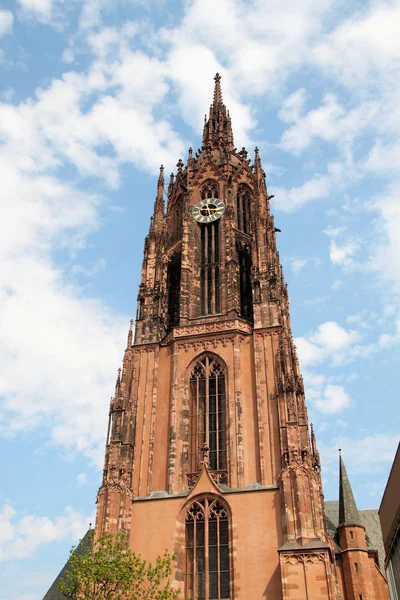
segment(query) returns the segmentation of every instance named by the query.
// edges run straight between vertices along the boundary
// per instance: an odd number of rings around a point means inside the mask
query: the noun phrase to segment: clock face
[[[223,214],[225,210],[225,205],[223,201],[217,198],[209,198],[201,201],[194,205],[192,212],[193,217],[197,222],[202,223],[209,223],[215,221],[220,218]]]

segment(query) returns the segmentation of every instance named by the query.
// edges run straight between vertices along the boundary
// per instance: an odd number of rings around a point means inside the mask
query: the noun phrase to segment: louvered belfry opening
[[[239,185],[236,198],[237,202],[237,228],[244,233],[250,235],[251,231],[251,197],[249,189],[246,185]]]
[[[251,250],[249,245],[238,242],[237,246],[239,267],[240,271],[240,294],[241,316],[251,321],[253,320],[253,298],[252,294],[251,271],[252,264],[251,257]]]
[[[214,471],[221,483],[227,483],[227,454],[226,421],[226,385],[224,369],[218,359],[212,356],[206,355],[196,363],[192,369],[190,379],[190,415],[189,446],[189,461],[191,474],[200,471],[203,458],[202,448],[205,444],[209,450],[209,468]]]
[[[201,261],[200,290],[201,300],[200,305],[201,315],[215,314],[220,312],[220,234],[219,221],[207,224],[200,224],[201,232]],[[218,184],[213,181],[209,181],[202,187],[201,199],[218,198]]]
[[[171,327],[179,324],[180,310],[180,293],[181,271],[181,252],[176,252],[171,258],[168,264],[167,278],[168,300],[168,326]]]
[[[210,498],[196,500],[187,510],[185,526],[186,532],[186,554],[185,597],[191,600],[230,600],[229,527],[228,511],[219,500]]]

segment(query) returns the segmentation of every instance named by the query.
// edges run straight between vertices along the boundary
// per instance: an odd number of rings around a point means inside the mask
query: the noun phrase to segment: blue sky
[[[156,178],[161,162],[170,173],[180,157],[185,160],[189,146],[200,147],[203,118],[212,99],[213,75],[221,72],[224,99],[231,113],[237,148],[259,146],[273,203],[280,253],[289,287],[293,328],[306,385],[309,415],[314,424],[323,462],[325,498],[337,498],[337,447],[341,447],[360,508],[378,507],[399,437],[398,370],[400,355],[400,182],[398,159],[400,150],[399,1],[287,0],[118,0],[15,0],[0,4],[0,174],[1,178],[0,261],[0,449],[3,459],[0,499],[0,600],[40,600],[94,514],[96,492],[100,482],[109,402],[126,341],[129,319],[134,316],[143,245],[156,192]]]

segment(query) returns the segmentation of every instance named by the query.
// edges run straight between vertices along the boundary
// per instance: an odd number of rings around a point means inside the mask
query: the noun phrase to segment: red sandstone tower
[[[132,325],[110,408],[103,481],[98,494],[96,532],[127,530],[132,549],[152,561],[166,549],[176,554],[174,585],[182,589],[182,597],[197,600],[228,599],[243,600],[366,600],[388,596],[371,596],[361,587],[352,594],[342,583],[341,571],[335,569],[335,545],[326,530],[319,457],[313,432],[309,429],[303,384],[291,331],[288,295],[276,246],[276,237],[264,172],[257,147],[252,161],[244,147],[240,152],[234,146],[231,119],[221,97],[220,78],[217,73],[212,106],[204,125],[202,148],[194,154],[190,148],[187,163],[178,162],[176,177],[172,174],[166,194],[161,166],[153,215],[145,244],[134,341]],[[353,549],[345,519],[338,529],[345,548]],[[358,565],[365,572],[364,560],[360,554]],[[358,534],[357,523],[350,529]]]

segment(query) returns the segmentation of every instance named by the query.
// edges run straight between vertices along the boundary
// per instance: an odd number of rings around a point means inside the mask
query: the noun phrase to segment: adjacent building
[[[379,510],[379,514],[381,523],[385,552],[385,565],[391,600],[400,600],[400,444],[399,444]]]

